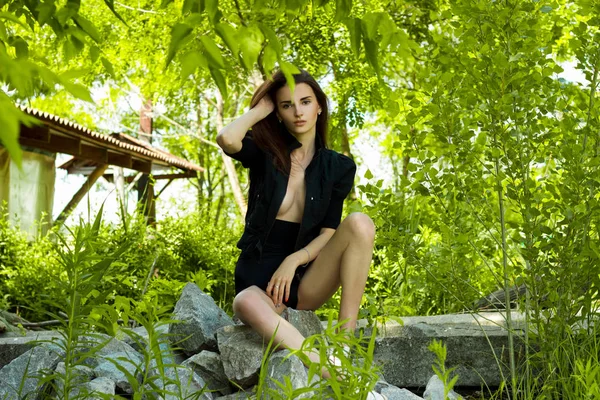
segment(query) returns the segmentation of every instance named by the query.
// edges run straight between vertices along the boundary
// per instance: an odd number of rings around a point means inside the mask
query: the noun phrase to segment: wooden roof
[[[19,141],[21,145],[48,151],[68,154],[74,156],[72,163],[91,167],[103,164],[112,165],[131,169],[150,174],[153,170],[175,167],[190,174],[205,171],[202,167],[150,145],[128,135],[120,133],[110,135],[100,134],[75,123],[51,114],[27,107],[20,107],[24,112],[38,119],[42,124],[30,127],[21,126]]]

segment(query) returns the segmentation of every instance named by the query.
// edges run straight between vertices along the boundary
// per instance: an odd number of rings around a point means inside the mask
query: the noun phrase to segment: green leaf
[[[181,13],[184,15],[188,13],[202,13],[204,10],[202,6],[203,6],[203,2],[201,2],[197,0],[184,0],[181,10]],[[161,3],[161,8],[163,8],[162,4]]]
[[[355,56],[358,57],[360,56],[361,44],[362,26],[362,21],[358,18],[345,19],[345,23],[350,35],[351,48]]]
[[[189,25],[185,24],[178,23],[173,26],[171,33],[171,41],[169,45],[166,62],[165,68],[169,66],[174,57],[176,52],[184,41],[193,31],[193,30]]]
[[[22,160],[22,152],[18,140],[20,128],[20,115],[24,114],[12,104],[12,101],[4,93],[0,92],[0,108],[2,111],[0,114],[0,126],[4,127],[0,131],[0,142],[7,150],[11,158],[20,168]]]
[[[109,75],[113,77],[115,77],[115,74],[113,66],[111,62],[109,61],[104,57],[102,57],[101,60],[101,62],[104,67],[104,68]]]
[[[365,173],[364,177],[369,180],[373,178],[373,176],[372,172],[368,169],[367,170]]]
[[[282,61],[280,64],[281,71],[282,71],[286,79],[288,85],[292,94],[294,93],[295,85],[295,81],[293,75],[301,73],[300,72],[300,71],[297,67],[292,64],[288,62]]]
[[[219,70],[212,68],[211,67],[210,72],[210,73],[222,96],[225,98],[227,97],[227,85],[226,80],[223,74]]]
[[[28,44],[22,37],[18,36],[14,36],[9,38],[8,44],[14,47],[15,49],[16,55],[18,59],[27,59],[29,54],[29,49]]]
[[[338,21],[342,21],[347,17],[349,16],[352,9],[352,0],[336,0],[336,5],[335,20]]]
[[[240,44],[240,53],[243,67],[248,71],[253,69],[257,61],[262,48],[264,37],[261,31],[255,27],[251,27],[247,28],[243,28],[238,31],[237,37]]]
[[[369,63],[373,68],[379,76],[378,48],[378,42],[371,40],[367,37],[363,35],[363,44],[364,42],[366,56]]]
[[[94,102],[90,95],[89,91],[86,87],[82,85],[64,81],[61,81],[62,86],[71,94],[77,98],[91,103],[95,103]]]
[[[185,54],[181,59],[181,78],[185,80],[188,77],[195,72],[196,69],[201,66],[205,69],[208,69],[208,63],[205,57],[200,52],[196,51],[192,51]]]
[[[127,24],[123,19],[117,12],[114,7],[114,0],[104,0],[104,2],[117,18],[122,21],[126,26]]]
[[[259,24],[259,27],[262,32],[267,39],[272,48],[276,53],[279,58],[283,53],[283,48],[276,35],[275,31],[274,31],[269,27],[264,24]]]
[[[220,18],[221,13],[220,12],[218,6],[218,0],[205,0],[206,11],[212,24],[214,25],[219,22],[218,21]]]
[[[89,50],[90,58],[93,64],[94,63],[98,60],[98,59],[100,55],[100,50],[97,46],[93,45],[91,45]]]
[[[222,39],[227,46],[231,51],[233,55],[237,57],[239,50],[239,44],[236,38],[236,30],[230,25],[226,23],[218,23],[215,27],[216,32]]]
[[[73,18],[77,25],[91,37],[95,42],[99,43],[101,39],[100,34],[94,25],[90,21],[78,14],[73,17]]]
[[[160,5],[160,9],[165,8],[170,4],[174,2],[174,0],[162,0],[161,4]]]
[[[277,52],[271,47],[271,43],[265,47],[263,54],[262,60],[263,66],[263,70],[268,74],[274,70],[276,62],[278,61],[278,57]]]
[[[541,7],[540,11],[544,13],[549,13],[554,9],[550,6],[548,5],[544,5],[546,6]]]
[[[25,29],[28,29],[27,25],[24,24],[19,18],[14,15],[10,13],[2,12],[0,12],[0,19],[8,20],[15,23],[19,25]]]
[[[214,66],[222,69],[225,68],[224,62],[221,54],[220,50],[215,43],[210,37],[206,36],[202,36],[200,39],[204,47],[206,53],[208,57],[208,61]]]

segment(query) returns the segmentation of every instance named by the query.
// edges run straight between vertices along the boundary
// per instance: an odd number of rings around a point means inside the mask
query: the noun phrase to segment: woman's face
[[[296,136],[316,133],[316,124],[318,115],[321,111],[321,107],[318,103],[313,89],[306,83],[296,84],[293,99],[289,86],[285,85],[276,92],[276,112],[278,117],[288,130],[288,131]]]

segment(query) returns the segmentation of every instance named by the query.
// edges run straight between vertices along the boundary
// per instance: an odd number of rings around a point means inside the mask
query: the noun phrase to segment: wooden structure
[[[19,142],[24,149],[40,150],[52,153],[63,153],[73,156],[70,160],[60,166],[71,174],[80,174],[88,176],[87,180],[54,222],[64,221],[97,180],[101,177],[116,183],[115,174],[123,168],[138,171],[136,177],[125,177],[121,174],[122,179],[133,184],[139,180],[142,174],[151,175],[150,185],[159,180],[168,181],[156,196],[153,189],[145,191],[150,210],[154,210],[154,201],[171,182],[175,179],[196,177],[203,168],[155,147],[147,142],[122,133],[108,135],[97,133],[70,121],[38,110],[22,107],[22,110],[39,120],[40,124],[32,127],[21,126]],[[108,166],[118,167],[109,173]],[[155,215],[148,215],[151,223]]]

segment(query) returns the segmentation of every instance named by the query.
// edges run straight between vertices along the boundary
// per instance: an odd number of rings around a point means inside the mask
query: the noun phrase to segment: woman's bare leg
[[[334,234],[318,255],[300,282],[298,297],[298,309],[315,310],[327,301],[341,285],[342,290],[339,320],[347,320],[343,327],[351,332],[355,329],[359,308],[365,288],[372,257],[375,233],[375,227],[371,219],[363,213],[352,213],[339,226]]]
[[[273,342],[275,346],[282,346],[291,350],[296,350],[301,348],[305,339],[297,329],[280,315],[287,307],[284,304],[277,308],[270,297],[262,290],[256,286],[252,286],[240,292],[234,299],[233,306],[234,312],[243,323],[248,325],[266,340],[269,340],[277,329]],[[308,352],[306,354],[312,362],[319,362],[319,354]]]

